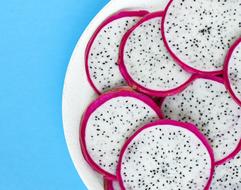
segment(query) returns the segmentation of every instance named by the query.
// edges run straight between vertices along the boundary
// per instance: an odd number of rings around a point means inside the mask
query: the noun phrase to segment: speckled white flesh
[[[109,90],[115,87],[119,87],[124,85],[124,80],[120,73],[117,62],[118,60],[119,46],[122,38],[126,31],[130,29],[141,17],[123,17],[118,19],[114,20],[105,26],[101,30],[96,37],[91,47],[89,54],[88,63],[88,67],[91,79],[95,87],[101,92]]]
[[[240,190],[241,188],[241,150],[235,157],[235,158],[224,164],[216,167],[215,172],[212,183],[210,189],[211,190]]]
[[[228,79],[230,83],[231,88],[234,93],[239,100],[241,101],[241,43],[239,43],[239,44],[234,50],[232,54],[232,56],[230,60],[229,59],[228,68]]]
[[[158,125],[146,129],[139,133],[131,142],[124,153],[121,166],[121,173],[123,184],[126,190],[145,190],[149,189],[168,190],[203,190],[210,176],[211,162],[210,156],[206,148],[196,135],[186,129],[177,126],[163,125]]]
[[[166,97],[162,105],[162,109],[166,118],[193,123],[197,126],[202,133],[206,136],[212,146],[214,150],[215,160],[218,161],[226,157],[235,150],[238,144],[241,137],[241,109],[232,99],[227,92],[223,84],[211,80],[205,79],[197,79],[189,86],[182,92],[174,96]]]
[[[124,48],[124,63],[126,67],[127,71],[133,80],[140,85],[151,90],[161,91],[165,91],[177,88],[184,83],[190,78],[190,74],[185,71],[171,58],[164,45],[161,34],[161,23],[162,17],[154,17],[146,21],[137,27],[129,36]]]
[[[241,35],[241,4],[240,0],[228,0],[230,1],[222,0],[219,1],[215,0],[173,0],[173,1],[167,11],[166,18],[164,24],[165,34],[169,47],[180,60],[196,70],[205,71],[217,71],[222,69],[226,53],[235,40]]]
[[[96,109],[90,116],[88,122],[87,122],[85,139],[88,152],[92,159],[104,170],[114,175],[116,174],[116,167],[118,162],[120,150],[124,143],[127,138],[136,130],[140,127],[149,122],[158,119],[157,113],[148,105],[140,100],[136,98],[130,97],[117,97],[109,100]]]

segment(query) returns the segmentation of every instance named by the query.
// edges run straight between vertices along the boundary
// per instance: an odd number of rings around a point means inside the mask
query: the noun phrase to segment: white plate
[[[95,172],[88,166],[83,157],[80,149],[79,138],[79,125],[81,116],[83,112],[87,106],[96,96],[94,92],[88,82],[85,71],[84,56],[85,48],[88,41],[95,30],[107,17],[120,10],[125,9],[134,9],[132,10],[145,9],[151,11],[165,10],[164,9],[168,2],[168,0],[111,0],[97,15],[92,21],[86,29],[80,38],[73,52],[66,74],[64,85],[62,101],[62,108],[63,124],[65,136],[68,148],[72,159],[76,169],[79,175],[89,190],[103,190],[103,181],[101,176]]]

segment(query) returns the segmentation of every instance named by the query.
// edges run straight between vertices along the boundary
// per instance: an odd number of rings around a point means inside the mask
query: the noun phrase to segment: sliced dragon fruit
[[[241,137],[241,108],[229,95],[225,88],[223,83],[223,79],[216,77],[206,77],[204,78],[198,78],[193,81],[185,90],[178,94],[174,96],[166,97],[162,103],[162,109],[165,118],[194,123],[199,129],[207,138],[212,146],[214,152],[216,164],[221,164],[227,160],[233,157],[236,150],[238,146],[239,141]]]
[[[241,169],[240,171],[241,165],[241,141],[240,143],[238,153],[233,159],[222,165],[216,167],[215,170],[214,175],[210,188],[210,190],[240,190],[241,188]]]
[[[198,130],[194,125],[170,120],[160,120],[146,125],[129,138],[121,151],[120,158],[117,170],[117,176],[122,190],[142,190],[153,189],[178,190],[176,189],[185,190],[189,189],[196,190],[206,190],[209,188],[213,174],[214,164],[214,158],[212,150],[206,139]]]
[[[92,168],[103,175],[107,178],[113,180],[116,178],[116,167],[118,160],[121,147],[129,136],[138,128],[149,122],[156,120],[162,116],[160,109],[149,97],[129,90],[114,90],[116,91],[111,91],[102,95],[89,105],[83,116],[80,131],[80,141],[82,148],[83,155]]]
[[[224,72],[225,84],[232,97],[236,100],[236,101],[241,107],[241,38],[239,39],[238,39],[230,49],[227,55],[224,66]]]
[[[204,0],[171,0],[165,10],[165,15],[162,24],[162,33],[164,42],[172,56],[187,70],[194,73],[205,74],[219,74],[222,72],[225,56],[232,43],[241,35],[241,24],[240,20],[241,16],[241,5],[240,0],[225,1],[225,0],[216,1],[214,0],[210,1]]]
[[[160,97],[161,96],[172,95],[178,92],[186,86],[192,79],[192,75],[183,70],[171,57],[167,51],[162,40],[161,33],[161,22],[163,14],[162,12],[156,12],[147,15],[142,19],[125,34],[123,38],[120,46],[119,63],[119,67],[122,74],[128,84],[134,88],[140,91],[149,95],[154,96]]]
[[[87,75],[89,82],[95,91],[99,94],[112,88],[116,87],[123,86],[124,81],[119,71],[117,61],[118,61],[119,45],[122,38],[125,32],[133,26],[138,21],[145,15],[149,12],[145,11],[140,11],[122,11],[115,14],[106,19],[97,29],[90,40],[87,46],[85,54],[85,66]]]
[[[105,187],[103,188],[106,190],[121,190],[121,188],[118,181],[116,179],[115,181],[105,180],[104,183]]]

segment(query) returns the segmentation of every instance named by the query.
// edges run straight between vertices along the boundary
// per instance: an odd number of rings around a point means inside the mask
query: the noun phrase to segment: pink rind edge
[[[219,161],[215,162],[215,165],[218,166],[223,164],[233,159],[234,159],[234,158],[241,150],[241,141],[240,139],[238,146],[237,144],[237,148],[227,157]]]
[[[128,72],[124,62],[124,49],[128,39],[132,32],[137,29],[140,25],[149,20],[158,17],[163,17],[163,12],[159,11],[157,12],[151,13],[143,17],[139,22],[126,32],[122,39],[120,46],[118,63],[119,67],[119,69],[123,77],[129,86],[133,87],[132,88],[137,90],[145,94],[152,96],[161,97],[168,96],[176,94],[181,91],[193,81],[193,76],[191,75],[188,80],[187,80],[182,84],[175,88],[169,90],[163,91],[154,90],[144,87],[134,80]]]
[[[138,17],[142,17],[149,13],[149,12],[145,10],[131,11],[125,10],[127,11],[123,10],[116,13],[109,17],[104,21],[100,25],[96,30],[90,39],[86,47],[85,52],[85,69],[87,77],[87,79],[89,83],[93,89],[98,95],[102,94],[97,88],[94,84],[94,83],[91,78],[88,65],[88,61],[90,50],[97,36],[102,29],[108,24],[115,20],[125,17],[133,17],[137,16]]]
[[[221,160],[217,160],[217,162],[215,159],[215,165],[221,165],[228,161],[232,159],[236,156],[239,151],[239,150],[241,147],[241,141],[234,150],[228,155],[222,159]],[[224,85],[225,80],[222,78],[217,76],[213,76],[199,75],[193,75],[195,76],[193,82],[196,80],[201,79],[205,79],[214,81],[220,83]],[[163,98],[160,105],[160,109],[162,110],[162,106],[165,101],[166,96],[165,98]]]
[[[118,90],[116,91],[111,91],[101,95],[101,96],[92,102],[88,107],[84,113],[80,124],[79,139],[80,144],[82,153],[87,163],[96,171],[101,174],[107,179],[112,180],[116,180],[116,176],[106,171],[96,164],[89,154],[86,145],[85,138],[85,134],[88,120],[91,114],[99,107],[103,104],[111,99],[118,97],[132,97],[142,101],[153,109],[156,113],[159,118],[163,118],[163,115],[160,108],[156,104],[152,99],[147,96],[133,91],[127,90]]]
[[[114,190],[112,181],[108,180],[109,179],[104,179],[104,190]]]
[[[241,45],[241,38],[240,38],[234,42],[234,43],[230,48],[226,56],[224,63],[224,72],[223,70],[224,83],[227,89],[231,96],[237,103],[237,104],[241,106],[241,101],[236,95],[232,89],[229,78],[229,74],[228,74],[230,59],[231,59],[234,52],[236,48],[240,43]]]
[[[174,52],[173,52],[168,43],[165,34],[165,21],[167,14],[167,12],[170,6],[174,0],[170,0],[165,9],[163,13],[165,13],[164,14],[161,25],[161,31],[163,39],[163,41],[166,47],[170,54],[173,58],[183,69],[189,72],[194,74],[209,75],[219,75],[223,73],[223,71],[222,69],[217,71],[204,71],[198,70],[190,66],[186,63],[179,59]]]
[[[155,122],[147,124],[138,130],[127,140],[122,148],[120,155],[119,161],[117,167],[117,179],[119,182],[120,186],[122,190],[126,190],[124,186],[124,185],[121,174],[121,165],[123,157],[124,154],[128,146],[133,140],[138,135],[143,131],[148,128],[155,127],[153,126],[160,125],[170,125],[174,127],[180,127],[186,129],[194,134],[203,144],[207,150],[209,154],[211,162],[210,175],[204,190],[208,190],[211,184],[214,173],[214,166],[215,168],[214,160],[214,156],[213,151],[210,145],[204,135],[201,133],[199,131],[195,125],[189,123],[185,123],[172,120],[160,120]]]

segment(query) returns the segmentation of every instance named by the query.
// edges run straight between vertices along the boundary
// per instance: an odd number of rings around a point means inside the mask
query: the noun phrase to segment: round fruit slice
[[[240,190],[241,188],[241,169],[240,171],[241,165],[241,143],[240,141],[239,151],[237,155],[233,159],[222,165],[216,167],[215,170],[214,175],[210,189],[211,190]]]
[[[148,15],[144,17],[133,27],[125,34],[122,40],[120,47],[119,67],[122,74],[127,83],[134,88],[140,91],[149,95],[159,97],[168,95],[172,95],[182,90],[192,79],[192,75],[183,70],[171,57],[164,45],[161,35],[161,22],[163,14],[162,12],[156,12]]]
[[[105,91],[109,90],[114,87],[119,87],[124,85],[124,81],[119,71],[117,61],[118,61],[119,47],[120,42],[125,32],[129,29],[148,12],[146,11],[121,11],[111,16],[104,21],[97,29],[90,40],[87,46],[85,54],[85,66],[88,79],[91,85],[95,91],[99,94]]]
[[[120,150],[127,138],[140,127],[149,122],[156,120],[161,117],[160,109],[149,97],[129,90],[115,90],[102,95],[90,104],[83,116],[80,131],[80,141],[82,148],[83,155],[92,168],[103,175],[107,178],[113,180],[116,178],[116,166],[118,161]]]
[[[230,49],[227,55],[224,67],[224,72],[225,84],[232,97],[236,100],[239,105],[241,106],[241,38],[234,43],[234,44]]]
[[[236,150],[241,137],[241,108],[229,95],[223,83],[223,79],[216,77],[206,77],[197,79],[190,84],[184,91],[174,96],[166,97],[162,103],[162,109],[164,113],[165,118],[181,121],[194,123],[202,133],[206,136],[214,151],[215,158],[216,164],[221,164],[234,156],[233,154]]]
[[[194,73],[205,74],[221,74],[226,53],[235,40],[241,35],[241,24],[240,20],[241,16],[241,5],[240,0],[225,1],[223,0],[219,1],[201,0],[171,0],[166,8],[164,18],[162,24],[162,33],[164,42],[172,56],[187,70]]]
[[[212,150],[204,136],[200,133],[196,127],[191,124],[168,120],[161,120],[146,125],[129,138],[122,149],[117,170],[117,176],[121,186],[122,190],[139,190],[156,189],[175,190],[179,189],[184,190],[192,189],[199,190],[208,189],[213,175],[214,161]]]

